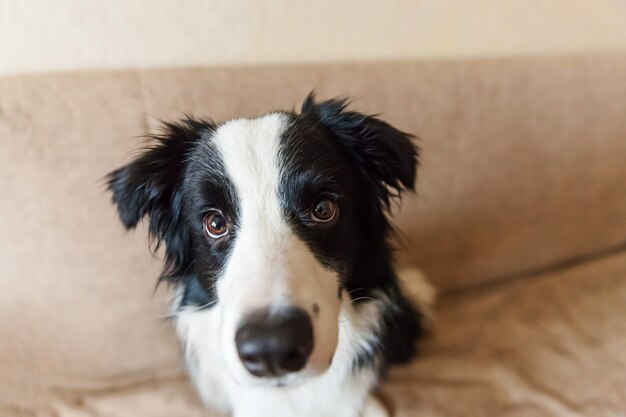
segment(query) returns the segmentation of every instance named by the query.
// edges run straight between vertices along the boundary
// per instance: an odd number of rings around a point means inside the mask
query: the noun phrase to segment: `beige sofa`
[[[201,69],[6,77],[0,83],[0,416],[192,417],[206,415],[182,372],[177,344],[165,315],[166,287],[152,293],[161,264],[149,254],[145,228],[125,234],[104,190],[102,176],[125,161],[159,119],[174,119],[185,112],[220,119],[297,106],[312,88],[322,97],[354,95],[356,109],[376,112],[400,128],[419,135],[423,153],[416,198],[409,198],[396,219],[401,231],[399,263],[420,265],[440,290],[436,331],[421,347],[421,358],[406,367],[392,370],[382,389],[400,416],[448,417],[551,416],[626,416],[626,56],[577,57],[261,68]]]

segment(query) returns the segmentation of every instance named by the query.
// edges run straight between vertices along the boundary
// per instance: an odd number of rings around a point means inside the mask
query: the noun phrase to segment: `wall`
[[[0,0],[0,74],[86,69],[169,66],[370,60],[385,60],[442,57],[547,54],[570,54],[604,51],[626,51],[626,1],[622,0],[420,0],[356,1],[328,0],[306,1],[284,0],[242,0]]]

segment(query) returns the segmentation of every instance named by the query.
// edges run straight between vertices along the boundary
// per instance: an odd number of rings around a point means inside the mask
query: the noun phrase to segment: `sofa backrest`
[[[356,109],[379,114],[395,126],[418,136],[422,152],[416,198],[407,198],[396,220],[401,234],[399,262],[419,264],[440,288],[451,291],[489,281],[506,278],[622,245],[626,239],[626,56],[604,57],[331,65],[327,66],[181,70],[12,77],[0,79],[0,282],[0,395],[27,395],[30,403],[42,398],[55,386],[97,388],[112,381],[127,381],[178,369],[178,357],[171,331],[163,319],[165,290],[151,297],[160,263],[150,255],[145,227],[131,234],[123,231],[101,180],[108,171],[126,162],[142,141],[137,138],[158,125],[158,119],[175,119],[186,113],[217,119],[257,115],[273,109],[297,108],[305,95],[315,88],[319,97],[350,96]]]

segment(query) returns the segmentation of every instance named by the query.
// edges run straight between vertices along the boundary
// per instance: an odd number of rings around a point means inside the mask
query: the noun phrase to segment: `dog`
[[[253,119],[234,119],[220,124],[191,117],[176,123],[164,123],[162,132],[153,136],[153,143],[128,164],[108,174],[107,185],[123,225],[130,230],[145,216],[157,247],[163,243],[165,266],[161,279],[174,284],[171,312],[182,343],[187,369],[204,403],[215,410],[238,417],[372,417],[389,415],[373,393],[381,376],[390,365],[405,363],[414,356],[418,339],[423,335],[432,291],[423,285],[412,302],[403,291],[392,261],[390,210],[394,200],[406,191],[413,191],[419,152],[411,137],[375,116],[349,110],[345,98],[317,102],[312,92],[304,101],[300,113],[278,110]],[[422,278],[410,272],[412,282]]]

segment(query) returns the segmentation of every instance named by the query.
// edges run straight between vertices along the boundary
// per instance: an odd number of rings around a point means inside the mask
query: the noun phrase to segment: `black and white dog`
[[[165,124],[162,135],[155,136],[153,144],[127,165],[109,174],[108,185],[125,227],[132,228],[147,215],[151,234],[165,246],[165,269],[162,276],[177,288],[171,305],[178,333],[182,341],[189,371],[205,404],[238,417],[368,417],[388,415],[372,393],[382,372],[391,364],[403,363],[413,356],[417,339],[422,335],[431,292],[418,273],[410,277],[419,288],[415,305],[402,292],[392,262],[388,214],[393,198],[414,187],[417,151],[409,136],[377,118],[348,110],[344,99],[316,103],[311,94],[303,104],[301,114],[281,110],[253,119],[234,119],[221,124],[195,119]]]

